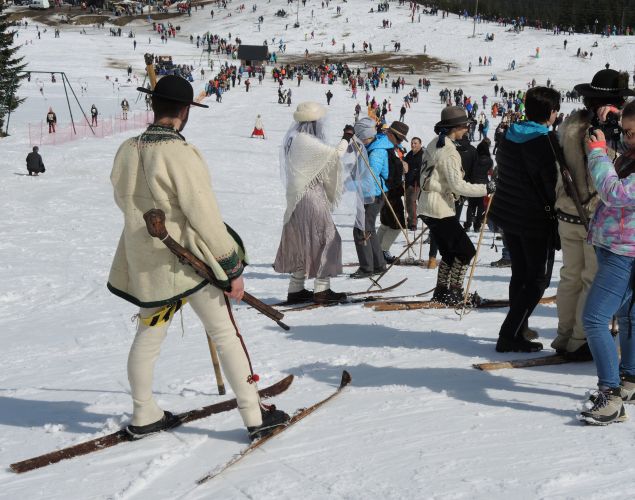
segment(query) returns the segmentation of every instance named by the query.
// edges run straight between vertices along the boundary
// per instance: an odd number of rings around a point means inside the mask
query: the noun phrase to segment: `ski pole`
[[[381,273],[377,279],[370,278],[373,284],[369,287],[367,291],[369,291],[375,286],[382,288],[378,283],[382,278],[399,260],[406,252],[408,252],[409,248],[416,243],[416,241],[423,237],[423,235],[427,232],[428,228],[426,226],[422,231],[402,252],[399,256],[397,256],[393,262],[386,268],[386,270]]]
[[[218,356],[217,350],[215,345],[209,336],[206,331],[206,335],[212,361],[214,371],[216,379],[219,395],[225,395],[226,393]]]
[[[467,304],[469,293],[469,291],[473,277],[481,245],[483,238],[489,212],[494,197],[493,193],[489,198],[487,209],[486,209],[481,227],[478,241],[475,256],[474,256],[465,292],[460,314],[460,320],[462,320]]]

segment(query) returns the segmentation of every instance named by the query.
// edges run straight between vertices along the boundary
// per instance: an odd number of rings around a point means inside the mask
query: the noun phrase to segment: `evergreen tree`
[[[0,0],[0,135],[4,130],[4,120],[6,115],[9,110],[14,111],[23,100],[16,95],[20,82],[26,75],[17,73],[23,70],[26,64],[22,63],[23,57],[17,57],[18,46],[14,46],[14,37],[15,31],[9,23],[7,14],[3,14],[4,2]]]

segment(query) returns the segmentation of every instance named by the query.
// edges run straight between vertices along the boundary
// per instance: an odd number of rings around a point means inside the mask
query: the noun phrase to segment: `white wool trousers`
[[[301,291],[305,288],[305,281],[306,277],[303,271],[299,271],[291,274],[288,290],[289,293],[293,293]],[[314,278],[314,292],[316,293],[328,290],[330,287],[330,278]]]
[[[249,358],[237,328],[234,323],[229,301],[221,290],[211,286],[207,286],[186,298],[203,324],[206,332],[217,347],[220,363],[228,383],[236,395],[239,411],[246,427],[259,426],[262,422],[259,397],[256,384],[251,379],[252,373]],[[140,320],[137,332],[129,353],[127,368],[133,402],[133,412],[132,425],[138,426],[150,424],[162,418],[163,412],[154,399],[152,390],[154,367],[160,353],[162,343],[166,336],[173,315],[169,321],[153,327],[147,326]],[[161,308],[141,308],[139,313],[141,318],[147,318],[156,313]],[[200,343],[203,348],[207,343]]]

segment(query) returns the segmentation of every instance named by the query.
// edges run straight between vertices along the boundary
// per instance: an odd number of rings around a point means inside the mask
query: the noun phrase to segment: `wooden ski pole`
[[[358,155],[362,157],[376,184],[380,190],[382,194],[382,196],[391,212],[396,222],[404,236],[409,247],[411,243],[409,238],[407,232],[401,224],[395,211],[386,194],[382,188],[380,183],[376,175],[372,169],[366,157],[362,154],[357,142],[353,141],[353,143],[357,151]]]
[[[211,357],[217,384],[219,395],[225,395],[226,393],[222,373],[220,367],[218,355],[217,350],[215,345],[209,336],[206,331],[206,335]]]
[[[475,255],[473,260],[467,285],[466,286],[463,303],[461,309],[460,316],[460,320],[462,320],[466,308],[469,295],[469,292],[474,273],[477,260],[482,242],[487,221],[488,215],[494,196],[493,193],[489,198],[488,206],[485,212],[481,226],[480,232]]]
[[[383,277],[395,264],[405,253],[407,253],[411,246],[413,245],[427,232],[428,228],[426,226],[422,231],[409,245],[407,245],[400,255],[396,257],[394,261],[379,275],[377,279],[370,278],[372,282],[372,284],[367,291],[369,291],[375,286],[382,288],[378,283]]]

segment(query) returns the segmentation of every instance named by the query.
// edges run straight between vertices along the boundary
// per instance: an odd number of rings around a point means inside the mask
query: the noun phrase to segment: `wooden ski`
[[[568,363],[572,361],[565,358],[564,355],[554,354],[550,355],[540,357],[498,362],[490,362],[475,364],[471,365],[475,368],[484,371],[488,371],[511,368],[526,368],[540,366],[544,366]]]
[[[46,454],[11,464],[10,469],[17,473],[21,473],[40,468],[71,458],[87,454],[117,445],[124,442],[130,442],[131,438],[124,428],[113,433]],[[237,399],[231,399],[182,413],[176,416],[181,420],[179,425],[207,417],[213,414],[224,412],[237,408]],[[293,380],[293,375],[289,375],[276,383],[259,391],[261,397],[266,398],[278,395],[286,390],[291,384]]]

